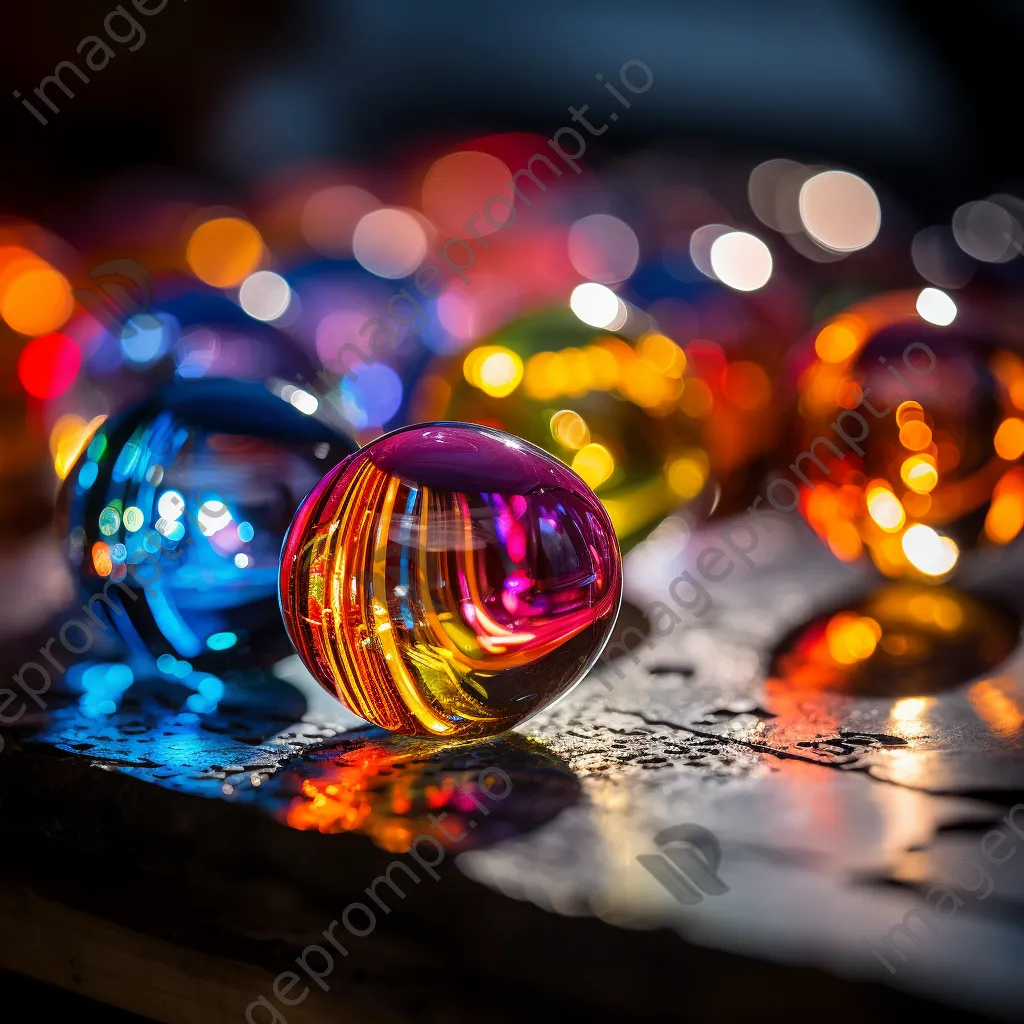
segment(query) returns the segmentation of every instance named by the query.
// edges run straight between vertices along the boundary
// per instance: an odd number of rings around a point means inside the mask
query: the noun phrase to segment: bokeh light
[[[595,491],[612,476],[615,469],[614,459],[606,447],[599,443],[592,442],[583,446],[572,459],[571,468]]]
[[[178,369],[178,375],[183,378],[195,378],[205,376],[214,364],[221,349],[221,340],[217,332],[204,328],[199,328],[180,336],[174,347],[174,359]]]
[[[457,237],[469,237],[469,231],[485,236],[503,228],[516,218],[512,198],[512,173],[503,161],[490,154],[471,150],[452,153],[438,159],[427,172],[422,187],[422,210],[445,233]],[[498,196],[503,201],[492,201]]]
[[[63,326],[74,310],[74,303],[69,282],[60,272],[28,251],[14,248],[8,249],[0,271],[0,316],[16,332],[26,335],[39,335],[54,331]]]
[[[997,455],[1004,460],[1012,462],[1020,459],[1024,452],[1024,420],[1017,417],[1009,417],[1002,422],[996,432],[993,443]]]
[[[397,414],[402,402],[403,390],[401,379],[392,368],[383,363],[369,363],[359,366],[358,370],[345,376],[341,385],[341,410],[346,419],[358,429],[380,427],[386,424]]]
[[[865,248],[877,237],[881,223],[881,210],[877,196],[869,184],[857,175],[845,171],[829,170],[814,175],[804,182],[799,193],[799,213],[804,228],[810,237],[820,245],[837,252],[850,252]]]
[[[1018,467],[1011,470],[1004,475],[994,489],[992,501],[985,521],[985,534],[990,541],[997,544],[1007,544],[1018,536],[1024,528],[1024,471]]]
[[[866,495],[866,501],[868,512],[877,525],[887,532],[897,532],[902,528],[906,520],[905,511],[894,493],[883,483],[870,487]]]
[[[577,286],[572,292],[569,304],[572,311],[583,323],[595,328],[615,330],[625,324],[626,310],[621,299],[610,289],[599,283],[589,282]]]
[[[76,414],[65,414],[56,420],[50,432],[49,444],[56,474],[62,480],[66,477],[71,467],[88,444],[98,428],[107,417],[101,414],[88,422]],[[127,523],[127,511],[124,517]]]
[[[624,281],[633,274],[639,260],[639,243],[635,232],[622,220],[606,214],[594,214],[577,220],[570,229],[568,237],[568,251],[570,262],[578,273],[591,281],[608,284]]]
[[[111,575],[113,565],[110,553],[110,548],[105,542],[98,541],[93,544],[91,551],[92,563],[95,573],[100,577],[107,577]]]
[[[1021,233],[1020,227],[1008,211],[1001,206],[989,200],[964,203],[954,213],[952,220],[952,229],[955,240],[962,250],[975,259],[982,262],[999,263],[1008,261],[1017,255],[1017,250],[1012,243]]]
[[[77,376],[82,360],[82,352],[72,339],[61,333],[51,333],[34,339],[27,344],[19,355],[17,370],[19,380],[27,392],[34,397],[45,400],[55,398],[67,391]]]
[[[428,238],[424,226],[413,212],[401,208],[387,207],[369,212],[359,220],[354,231],[352,246],[355,259],[369,272],[386,279],[399,279],[407,276],[418,268],[427,254]]]
[[[576,451],[582,448],[590,442],[590,434],[589,429],[583,417],[573,410],[564,409],[555,413],[551,418],[549,425],[552,437],[558,444],[570,450]]]
[[[956,319],[957,308],[953,299],[944,292],[936,288],[929,287],[922,290],[918,296],[916,303],[916,310],[921,317],[930,323],[939,326],[948,326]]]
[[[711,246],[709,257],[711,266],[718,279],[728,286],[739,291],[754,291],[766,285],[772,274],[772,256],[766,244],[754,235],[744,232],[730,231],[717,238]]]
[[[709,461],[706,453],[698,449],[694,449],[672,460],[666,468],[666,479],[671,490],[683,500],[689,500],[697,496],[702,490],[707,482],[709,471]]]
[[[263,270],[253,273],[244,280],[239,291],[239,302],[244,311],[255,319],[267,322],[277,320],[288,310],[292,295],[291,290],[286,280],[275,272]]]
[[[838,613],[828,623],[824,632],[829,655],[840,665],[848,665],[870,658],[882,636],[882,628],[874,618],[853,613]]]
[[[692,263],[703,275],[712,279],[717,279],[717,274],[712,264],[710,256],[712,247],[719,238],[731,232],[731,228],[724,224],[714,223],[697,228],[692,234],[689,243],[689,253]]]
[[[911,246],[911,256],[916,270],[926,280],[939,288],[958,288],[967,285],[974,273],[974,266],[956,242],[949,226],[935,225],[923,229],[915,234]]]
[[[369,313],[359,309],[340,309],[325,315],[318,323],[315,332],[315,345],[317,354],[324,364],[330,367],[340,368],[350,364],[358,352],[367,362],[371,357],[369,331],[361,336],[359,332],[365,326]]]
[[[287,399],[292,406],[305,415],[313,415],[319,407],[319,401],[316,396],[298,387],[292,389],[288,395]]]
[[[193,273],[203,282],[217,288],[230,288],[238,285],[259,266],[264,254],[263,240],[258,230],[249,222],[238,217],[218,217],[200,224],[193,232],[187,245],[186,259]]]
[[[854,355],[861,343],[858,324],[853,321],[840,318],[825,325],[818,334],[815,341],[815,351],[818,357],[829,363],[840,363]]]
[[[950,572],[956,565],[959,555],[959,551],[954,541],[937,533],[934,529],[923,524],[915,524],[907,529],[902,538],[902,548],[910,562],[920,571],[929,576],[941,576]]]
[[[910,490],[918,494],[927,494],[934,490],[938,482],[938,473],[935,458],[928,454],[910,456],[902,463],[900,471],[902,480]]]
[[[175,319],[163,313],[156,316],[152,315],[139,316],[128,320],[120,332],[119,345],[124,357],[130,365],[138,367],[150,365],[166,354],[170,349],[179,326]]]
[[[501,398],[511,394],[518,387],[524,376],[524,365],[519,355],[513,351],[503,346],[480,346],[469,353],[464,361],[463,368],[465,379],[471,384],[492,397]]]
[[[763,409],[770,403],[772,391],[771,382],[765,370],[757,363],[746,360],[737,360],[727,365],[721,375],[722,392],[727,401],[739,409],[750,412]]]
[[[305,204],[301,215],[300,226],[303,236],[312,249],[325,256],[338,258],[351,256],[353,235],[356,225],[363,216],[380,206],[379,201],[370,192],[353,185],[340,185],[323,189],[311,195]]]
[[[169,521],[175,521],[181,516],[185,509],[185,500],[179,491],[175,490],[163,491],[157,503],[157,510],[159,517]]]
[[[786,217],[780,218],[778,208],[779,191],[784,180],[794,172],[802,170],[802,165],[792,160],[781,158],[774,158],[763,162],[752,170],[748,180],[748,198],[752,211],[763,223],[777,231],[792,230],[793,225],[788,224]]]

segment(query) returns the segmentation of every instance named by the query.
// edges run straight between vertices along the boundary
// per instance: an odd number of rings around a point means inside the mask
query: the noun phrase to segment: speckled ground
[[[383,848],[399,854],[440,806],[474,831],[458,842],[460,871],[490,890],[561,916],[594,917],[621,928],[669,927],[694,943],[767,961],[807,965],[908,990],[931,1000],[1007,1019],[1019,1018],[1024,1001],[1024,851],[1024,685],[1024,662],[1013,618],[1024,604],[1019,562],[977,563],[961,585],[1007,608],[1014,625],[1007,658],[984,672],[962,674],[972,651],[932,673],[925,692],[879,676],[852,689],[793,690],[777,677],[774,651],[811,621],[878,586],[866,570],[841,567],[792,520],[779,517],[765,536],[753,571],[737,571],[709,589],[712,606],[699,620],[679,613],[681,624],[665,637],[652,635],[587,679],[568,697],[506,738],[466,748],[395,739],[361,725],[322,693],[292,658],[269,676],[231,681],[217,711],[203,715],[180,711],[190,690],[165,680],[138,681],[112,716],[88,717],[74,698],[54,699],[45,712],[23,721],[18,741],[49,745],[168,789],[259,808],[283,825],[329,833],[364,832]],[[655,834],[680,823],[709,829],[721,846],[719,876],[727,891],[683,904],[644,869],[636,857],[657,852]],[[667,595],[669,584],[716,535],[691,536],[684,530],[663,532],[633,551],[627,561],[628,624]],[[442,795],[481,791],[491,768],[500,768],[512,789],[481,814]],[[950,887],[944,911],[909,935],[891,933],[940,886]],[[993,828],[1008,836],[995,862],[982,849]],[[1017,804],[1017,833],[1005,819]]]

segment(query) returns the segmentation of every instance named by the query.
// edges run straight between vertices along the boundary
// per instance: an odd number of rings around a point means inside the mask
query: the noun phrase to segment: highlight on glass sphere
[[[529,443],[491,428],[454,422],[408,426],[372,442],[330,471],[301,505],[284,542],[280,574],[281,609],[292,643],[315,678],[355,714],[392,732],[449,739],[490,736],[520,723],[568,692],[594,664],[611,632],[622,595],[621,560],[611,520],[594,494],[573,471]]]
[[[72,569],[92,616],[106,632],[111,625],[132,653],[143,658],[180,660],[203,668],[227,665],[243,654],[251,662],[283,657],[291,650],[277,611],[277,564],[284,533],[302,498],[329,468],[357,447],[345,435],[261,384],[213,378],[176,382],[101,425],[72,466],[58,495],[57,530],[66,537]]]
[[[702,494],[709,479],[709,458],[701,443],[701,418],[709,412],[708,390],[702,381],[684,379],[688,360],[680,346],[663,334],[648,332],[634,346],[616,334],[589,327],[568,310],[550,309],[519,318],[461,355],[435,360],[421,380],[413,402],[414,415],[422,419],[447,418],[490,426],[524,438],[568,464],[601,498],[623,546],[627,548],[676,507]]]
[[[818,332],[798,381],[800,419],[794,450],[800,449],[785,475],[768,486],[779,493],[773,504],[793,501],[838,558],[852,562],[866,552],[883,575],[935,582],[951,577],[966,550],[1008,544],[1018,536],[1024,524],[1024,362],[1000,325],[962,309],[935,288],[920,293],[896,292],[869,299],[831,318]]]

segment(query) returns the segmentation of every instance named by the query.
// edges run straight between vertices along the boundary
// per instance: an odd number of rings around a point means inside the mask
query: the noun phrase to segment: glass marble
[[[711,402],[689,407],[681,401],[687,383],[687,359],[681,348],[665,335],[652,334],[634,345],[614,333],[589,327],[564,308],[542,310],[516,319],[463,354],[436,358],[418,383],[412,406],[415,418],[460,420],[502,429],[522,437],[570,465],[601,498],[609,512],[620,542],[626,550],[674,509],[710,492],[711,468],[702,430]],[[707,390],[699,382],[691,387],[691,394]]]
[[[610,518],[593,492],[566,466],[530,444],[498,430],[457,422],[414,425],[381,437],[332,469],[302,504],[284,542],[280,576],[281,607],[292,643],[318,682],[357,715],[392,732],[439,738],[472,738],[499,733],[525,720],[573,688],[596,661],[613,627],[622,591],[620,552]]]
[[[834,316],[816,332],[813,345],[797,368],[799,415],[784,484],[771,484],[776,502],[789,504],[798,492],[801,512],[839,559],[852,562],[866,553],[885,576],[941,583],[957,571],[964,553],[980,548],[992,552],[1016,539],[1024,524],[1024,367],[1018,342],[998,319],[965,304],[951,324],[928,323],[916,309],[917,292],[897,292],[877,296]]]
[[[58,497],[57,524],[66,541],[74,575],[93,616],[100,619],[106,636],[118,635],[134,654],[174,666],[176,674],[235,663],[265,663],[287,655],[291,650],[276,607],[278,555],[285,532],[302,498],[334,464],[357,449],[351,440],[315,416],[305,414],[261,384],[216,378],[175,382],[112,419],[103,422],[68,473]]]

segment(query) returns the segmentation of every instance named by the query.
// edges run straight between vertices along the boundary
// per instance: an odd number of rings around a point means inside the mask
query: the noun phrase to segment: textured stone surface
[[[895,698],[826,692],[797,698],[768,682],[773,648],[789,632],[873,584],[866,570],[839,567],[792,518],[777,519],[754,556],[759,568],[709,586],[712,608],[663,637],[649,637],[508,738],[471,748],[392,738],[360,725],[333,703],[293,660],[282,664],[256,688],[231,682],[216,714],[180,714],[187,688],[170,682],[135,684],[118,713],[101,720],[84,718],[74,700],[52,705],[19,738],[72,752],[89,764],[131,775],[162,787],[257,809],[286,824],[306,782],[337,771],[362,818],[353,827],[393,852],[402,850],[401,829],[419,829],[437,787],[462,786],[492,764],[507,770],[513,789],[460,848],[456,864],[468,883],[559,916],[607,923],[587,940],[599,945],[620,928],[666,928],[680,936],[679,951],[699,945],[770,963],[807,966],[916,994],[924,999],[1008,1019],[1017,1019],[1024,995],[1019,966],[1024,949],[1024,843],[1001,819],[1024,798],[1024,665],[1018,649],[986,679],[942,680],[919,706],[897,710]],[[728,892],[681,905],[641,867],[636,855],[655,852],[654,835],[681,822],[709,828],[722,845],[720,875]],[[688,537],[685,530],[640,545],[626,560],[627,597],[638,607],[665,600],[670,582],[716,534]],[[878,943],[936,885],[952,885],[962,903],[913,946],[892,974],[864,942]],[[963,585],[1020,609],[1019,563],[979,564]],[[982,837],[997,824],[1019,848],[1003,865],[982,857]],[[979,863],[990,879],[979,884],[962,858]],[[326,816],[319,831],[345,831],[338,816]],[[990,683],[987,700],[979,699],[978,682]]]

